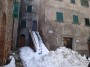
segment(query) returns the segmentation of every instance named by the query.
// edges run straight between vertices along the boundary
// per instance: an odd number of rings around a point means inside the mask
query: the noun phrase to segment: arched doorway
[[[0,34],[1,32],[0,39],[0,44],[4,45],[5,43],[5,37],[6,25],[6,14],[4,12],[2,19],[2,21],[0,29]]]
[[[25,47],[25,35],[24,34],[20,34],[18,42],[19,48],[23,47],[24,45]]]
[[[5,47],[5,38],[6,26],[6,15],[7,14],[3,13],[2,20],[0,27],[0,65],[4,65],[6,62],[8,54],[8,50],[6,49],[8,49],[6,45]]]

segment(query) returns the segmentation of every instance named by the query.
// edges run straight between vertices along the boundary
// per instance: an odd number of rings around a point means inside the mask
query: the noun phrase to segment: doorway
[[[68,37],[64,37],[64,45],[67,49],[68,48],[72,49],[72,42],[73,38]]]
[[[19,37],[18,43],[19,47],[20,48],[25,46],[25,35],[23,34],[22,33]]]
[[[90,55],[90,38],[88,41],[88,45],[89,57]]]
[[[2,18],[2,22],[0,28],[1,28],[0,31],[1,35],[0,33],[0,45],[4,46],[5,44],[5,37],[6,25],[6,14],[4,13]]]

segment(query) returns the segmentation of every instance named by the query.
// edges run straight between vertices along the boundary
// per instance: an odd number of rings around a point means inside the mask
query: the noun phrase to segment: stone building
[[[54,50],[58,47],[62,47],[65,46],[68,48],[70,48],[77,51],[82,54],[85,54],[90,55],[90,12],[90,1],[88,0],[0,0],[0,56],[3,56],[1,57],[0,58],[1,61],[3,57],[4,58],[3,63],[0,61],[0,64],[4,64],[6,62],[6,58],[8,57],[11,47],[19,47],[19,48],[23,46],[29,46],[30,44],[30,31],[34,30],[37,31],[37,30],[39,31],[42,38],[44,42],[49,50]],[[37,28],[33,28],[33,26],[35,27]],[[23,40],[20,40],[21,39]],[[22,45],[23,44],[25,45]]]
[[[21,0],[15,0],[18,1],[20,5],[18,6],[20,6],[19,9],[20,7],[19,13],[19,17],[14,18],[14,24],[15,22],[14,27],[13,42],[14,46],[18,46],[18,41],[21,34],[23,34],[25,35],[27,39],[26,38],[27,42],[29,38],[28,37],[30,33],[29,30],[31,31],[32,29],[33,21],[37,21],[38,29],[38,30],[40,33],[45,44],[46,44],[47,48],[51,50],[55,50],[57,47],[61,47],[66,46],[68,48],[70,48],[77,51],[82,54],[86,54],[89,55],[90,53],[89,45],[90,37],[90,19],[89,21],[90,17],[90,9],[89,4],[90,6],[90,1],[88,0],[52,0],[54,1],[50,0],[23,0],[19,1]],[[25,33],[27,30],[27,34]]]
[[[39,4],[38,0],[16,0],[15,2],[19,4],[14,6],[18,6],[15,8],[19,10],[18,11],[14,11],[14,24],[13,37],[13,46],[15,47],[16,46],[20,48],[22,46],[28,46],[29,44],[29,38],[30,32],[28,31],[31,31],[32,27],[32,22],[39,20],[38,19],[38,10],[39,12],[38,8],[39,10],[38,6],[39,8]],[[25,39],[25,43],[23,43],[25,45],[19,45],[22,44],[22,41],[19,39],[22,39],[23,36]]]
[[[12,39],[12,27],[13,23],[11,22],[13,22],[12,11],[13,1],[11,0],[0,0],[0,65],[4,65],[6,62],[7,58],[8,58],[11,47]]]
[[[40,10],[39,17],[39,22],[38,27],[39,25],[39,31],[41,34],[44,41],[44,42],[49,49],[53,50],[57,48],[57,47],[61,47],[66,46],[68,48],[70,48],[77,51],[82,54],[85,54],[90,55],[90,1],[88,0],[42,0],[40,1],[39,12]]]

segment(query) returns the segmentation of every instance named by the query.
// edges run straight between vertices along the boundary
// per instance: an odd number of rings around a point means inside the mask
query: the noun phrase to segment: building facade
[[[18,42],[19,37],[18,39],[18,37],[22,34],[24,34],[26,37],[28,42],[29,40],[27,39],[29,39],[27,35],[28,33],[26,35],[25,30],[30,34],[29,30],[31,31],[32,29],[33,21],[36,21],[38,26],[38,29],[37,29],[40,33],[44,42],[49,50],[54,50],[58,47],[60,47],[67,46],[65,47],[70,48],[77,51],[82,54],[86,54],[88,55],[90,54],[90,50],[89,47],[90,49],[89,43],[90,45],[90,12],[89,14],[90,10],[90,1],[88,0],[52,0],[54,1],[50,0],[20,0],[22,1],[16,0],[17,1],[18,1],[20,5],[19,15],[18,19],[16,16],[14,19],[14,24],[15,22],[14,27],[13,40],[13,44],[16,46]]]
[[[82,54],[85,54],[90,55],[90,28],[90,1],[88,0],[52,0],[54,1],[50,0],[41,0],[40,3],[40,7],[39,5],[40,10],[39,17],[39,22],[38,27],[39,25],[39,30],[46,45],[50,50],[53,50],[57,48],[57,47],[61,47],[66,46],[68,48],[70,48],[77,51]]]

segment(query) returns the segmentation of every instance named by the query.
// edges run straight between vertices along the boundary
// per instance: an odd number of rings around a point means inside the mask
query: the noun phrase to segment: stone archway
[[[6,14],[4,13],[2,17],[1,27],[0,34],[1,32],[0,40],[0,44],[4,45],[5,43],[5,37],[6,25]]]
[[[7,52],[5,51],[7,51],[6,47],[7,48],[5,45],[5,37],[6,25],[6,14],[4,12],[2,16],[2,21],[0,27],[0,65],[4,65],[6,63],[7,57]]]
[[[18,43],[19,48],[26,46],[25,45],[25,34],[20,34],[19,40]]]

